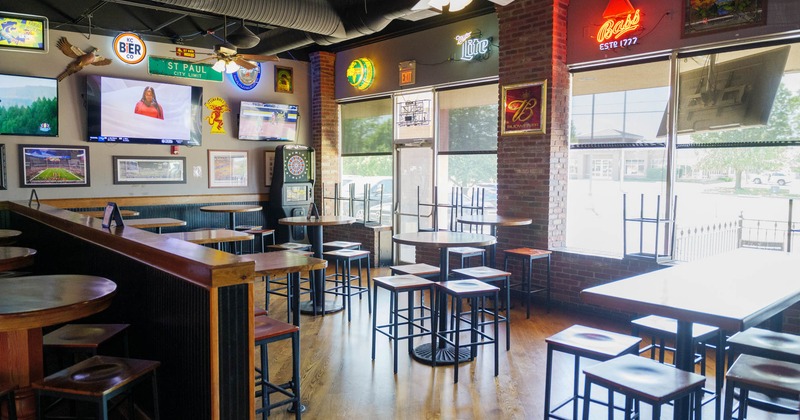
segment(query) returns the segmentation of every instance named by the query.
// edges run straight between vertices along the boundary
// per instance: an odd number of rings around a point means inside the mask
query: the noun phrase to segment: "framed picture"
[[[265,186],[270,187],[274,169],[274,164],[276,152],[274,151],[265,151]]]
[[[0,190],[6,190],[7,188],[6,163],[5,144],[0,144]]]
[[[275,92],[288,93],[293,93],[293,68],[287,67],[275,66]]]
[[[19,14],[8,12],[0,12],[0,28],[2,28],[2,34],[0,34],[0,50],[32,52],[36,52],[47,53],[49,43],[48,36],[48,19],[43,16]]]
[[[89,161],[89,148],[84,146],[29,145],[19,145],[20,173],[21,187],[90,186]]]
[[[683,23],[684,30],[683,35],[688,36],[740,28],[750,26],[764,25],[766,21],[767,0],[683,0],[684,4]]]
[[[185,157],[147,157],[125,156],[113,156],[113,184],[177,184],[186,183],[186,172]]]
[[[209,187],[244,187],[248,185],[248,151],[219,150],[208,150],[209,170]]]
[[[501,135],[529,134],[546,133],[546,112],[547,82],[545,80],[540,82],[518,84],[503,86],[502,92],[503,110],[501,114]]]

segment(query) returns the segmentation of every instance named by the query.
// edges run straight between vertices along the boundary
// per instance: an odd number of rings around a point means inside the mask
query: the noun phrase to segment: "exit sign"
[[[404,61],[399,64],[399,85],[402,86],[411,85],[415,84],[416,63],[412,60],[413,61]]]

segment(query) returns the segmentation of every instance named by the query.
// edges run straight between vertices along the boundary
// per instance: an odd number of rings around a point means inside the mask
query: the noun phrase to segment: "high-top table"
[[[261,211],[263,208],[259,205],[213,205],[209,206],[204,206],[199,209],[204,212],[229,213],[229,229],[234,230],[236,226],[236,214],[239,213]]]
[[[0,245],[9,245],[14,243],[19,236],[21,236],[22,232],[18,230],[8,229],[0,229]]]
[[[214,244],[218,246],[222,243],[252,240],[255,236],[243,232],[239,232],[227,229],[208,229],[185,232],[176,232],[163,234],[163,236],[203,245],[208,244]]]
[[[0,382],[9,382],[19,386],[17,409],[19,419],[33,419],[35,415],[34,396],[29,384],[44,378],[43,357],[43,342],[42,327],[71,321],[102,311],[109,306],[116,291],[116,284],[107,278],[82,275],[45,275],[20,277],[0,278],[0,362]]]
[[[175,227],[186,226],[188,222],[181,220],[172,218],[168,218],[147,218],[127,220],[124,221],[125,226],[130,226],[142,229],[148,229],[155,228],[159,234],[160,234],[163,227]]]
[[[297,216],[278,219],[279,224],[290,226],[307,226],[309,238],[315,258],[322,258],[323,246],[323,226],[327,226],[351,224],[355,222],[355,218],[346,216],[324,215],[323,216],[307,218],[306,216]],[[324,296],[325,284],[325,269],[313,271],[314,281],[314,286],[312,292],[312,300],[304,302],[299,305],[301,312],[307,314],[328,313],[342,310],[343,306],[332,301],[326,301]]]
[[[33,264],[36,250],[28,248],[20,247],[2,246],[4,247],[0,247],[0,272],[10,271],[29,266]]]
[[[393,236],[393,242],[400,244],[418,246],[432,246],[440,249],[440,281],[444,282],[448,281],[449,264],[448,249],[452,247],[461,247],[465,246],[480,247],[496,244],[496,238],[492,235],[464,232],[441,231],[437,232],[412,232],[400,233]],[[412,355],[415,359],[424,363],[432,364],[435,358],[436,364],[454,364],[456,355],[453,347],[441,340],[437,343],[425,343],[415,347]],[[444,330],[447,325],[447,303],[440,300],[437,304],[439,312],[439,329]],[[459,355],[459,362],[471,360],[470,348],[463,348]]]
[[[300,280],[299,275],[301,271],[307,271],[324,270],[328,264],[326,260],[314,257],[310,257],[291,251],[278,251],[263,253],[247,254],[239,256],[240,261],[255,261],[255,274],[258,276],[279,276],[286,275],[288,284],[291,289],[292,303],[291,301],[292,313],[292,324],[299,326],[300,320]]]
[[[687,371],[693,371],[692,324],[699,323],[715,326],[727,332],[740,331],[770,320],[779,328],[782,311],[800,301],[800,283],[796,278],[800,268],[800,256],[783,252],[751,249],[738,249],[729,253],[679,265],[586,289],[580,293],[585,302],[614,309],[646,315],[657,315],[677,319],[676,366]],[[675,419],[689,418],[690,407],[687,397],[675,403]]]
[[[480,226],[490,226],[490,235],[497,237],[497,226],[515,226],[530,225],[533,219],[525,217],[505,216],[494,214],[475,214],[473,215],[462,215],[457,218],[457,222],[464,224]],[[489,260],[491,267],[496,267],[496,246],[492,245],[489,249]]]

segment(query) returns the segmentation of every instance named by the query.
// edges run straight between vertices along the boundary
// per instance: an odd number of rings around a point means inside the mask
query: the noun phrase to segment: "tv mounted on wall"
[[[58,87],[56,79],[25,76],[0,74],[0,134],[13,135],[48,136],[58,136]]]
[[[87,79],[88,133],[88,142],[159,144],[197,146],[201,144],[202,130],[202,88],[198,87],[148,81],[134,80],[91,75]]]
[[[243,101],[240,106],[239,129],[238,139],[243,140],[284,141],[295,141],[297,136],[298,120],[298,105],[289,105]]]
[[[48,50],[48,19],[43,16],[21,14],[6,12],[0,12],[0,50],[32,52],[46,53]]]

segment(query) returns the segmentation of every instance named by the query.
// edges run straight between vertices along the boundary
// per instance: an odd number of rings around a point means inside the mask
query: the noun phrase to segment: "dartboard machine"
[[[270,194],[269,207],[269,220],[271,228],[276,230],[276,241],[280,243],[292,241],[304,241],[306,236],[305,227],[301,226],[290,227],[278,224],[279,218],[298,216],[305,216],[310,204],[314,202],[314,170],[315,166],[314,149],[310,147],[298,145],[280,145],[276,149]]]

